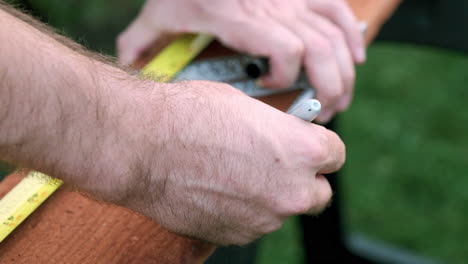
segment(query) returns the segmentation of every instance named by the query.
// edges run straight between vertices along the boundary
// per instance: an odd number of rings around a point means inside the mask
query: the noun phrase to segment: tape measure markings
[[[39,206],[62,184],[62,181],[51,177],[36,171],[32,171],[19,183],[0,200],[0,243]]]

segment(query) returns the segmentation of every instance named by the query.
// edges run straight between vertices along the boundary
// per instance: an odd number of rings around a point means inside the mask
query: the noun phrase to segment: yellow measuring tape
[[[189,63],[213,40],[213,36],[202,34],[197,35],[191,34],[186,34],[176,40],[165,48],[143,68],[142,73],[148,77],[156,76],[158,81],[165,82],[169,81],[181,70]]]
[[[56,190],[62,185],[62,181],[41,173],[33,171],[28,174],[25,178],[0,200],[0,243],[18,226]],[[157,56],[144,67],[142,71],[145,77],[157,76],[159,81],[165,82],[169,81],[204,49],[213,40],[212,36],[201,34],[197,35],[193,34],[186,34],[174,41],[160,52]]]
[[[57,189],[62,185],[62,181],[38,172],[30,172],[25,178],[0,200],[0,218],[1,223],[0,230],[0,242],[5,238],[37,208]]]

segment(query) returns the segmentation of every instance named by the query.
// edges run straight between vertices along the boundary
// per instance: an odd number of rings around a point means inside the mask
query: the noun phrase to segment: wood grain
[[[215,248],[210,244],[176,235],[167,231],[150,219],[125,208],[91,199],[80,193],[73,191],[67,186],[63,186],[42,205],[11,234],[0,245],[0,263],[130,263],[203,263]],[[10,174],[0,185],[0,197],[2,197],[25,176],[25,172]]]

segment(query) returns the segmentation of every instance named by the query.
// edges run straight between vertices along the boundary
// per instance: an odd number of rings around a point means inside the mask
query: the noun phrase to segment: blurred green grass
[[[468,193],[468,112],[465,108],[468,97],[468,58],[456,53],[417,46],[394,44],[375,44],[368,50],[368,63],[359,67],[355,100],[350,110],[340,116],[340,134],[347,145],[348,159],[342,175],[346,221],[349,230],[361,232],[370,237],[389,242],[423,255],[435,257],[449,263],[465,263],[468,258],[468,224]],[[73,1],[43,0],[30,0],[31,5],[43,14],[43,18],[58,29],[94,50],[113,54],[114,38],[137,12],[140,1],[129,1],[117,0],[112,2],[92,0]],[[300,263],[304,255],[299,245],[299,232],[295,217],[285,224],[284,228],[262,240],[258,263]]]
[[[468,228],[466,224],[468,217],[467,196],[468,180],[468,112],[466,108],[468,96],[467,81],[468,58],[452,52],[414,46],[381,44],[370,48],[369,61],[359,69],[355,102],[351,110],[341,117],[341,133],[348,149],[348,158],[344,176],[345,200],[349,205],[346,209],[350,229],[362,231],[370,236],[388,241],[425,255],[437,257],[450,263],[465,263],[468,259]]]

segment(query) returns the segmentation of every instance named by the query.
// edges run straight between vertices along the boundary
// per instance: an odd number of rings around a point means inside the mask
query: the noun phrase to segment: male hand
[[[0,159],[52,175],[106,201],[119,203],[153,218],[171,231],[221,244],[244,244],[279,228],[287,216],[306,213],[317,213],[325,207],[331,196],[331,189],[323,174],[338,170],[345,160],[344,145],[336,134],[322,127],[302,121],[249,97],[228,85],[208,82],[193,82],[165,84],[142,80],[100,60],[95,59],[76,45],[38,25],[39,30],[23,21],[33,21],[19,12],[0,4],[0,35],[9,41],[0,41],[0,69],[2,80],[0,84]]]
[[[344,0],[228,0],[218,1],[196,0],[147,0],[146,4],[137,18],[118,38],[118,51],[121,63],[130,64],[152,43],[167,34],[194,32],[208,33],[214,35],[227,46],[252,55],[270,58],[270,73],[259,81],[262,86],[272,88],[286,88],[293,84],[303,67],[311,84],[317,89],[317,99],[321,101],[324,110],[316,120],[324,124],[336,113],[346,110],[351,103],[355,78],[354,64],[365,62],[365,50],[363,37],[352,11]]]
[[[106,153],[116,153],[115,157],[105,157],[114,164],[125,164],[127,175],[111,174],[114,179],[126,179],[127,191],[111,199],[153,218],[163,226],[174,232],[210,241],[219,244],[245,244],[265,234],[277,230],[288,216],[302,214],[314,214],[320,212],[328,203],[332,194],[328,181],[322,174],[334,172],[341,167],[345,158],[344,144],[335,133],[315,124],[311,124],[277,110],[245,95],[228,85],[209,82],[188,82],[173,84],[166,84],[156,89],[137,91],[123,97],[114,96],[115,107],[122,101],[126,111],[119,111],[121,128],[115,130],[121,140]],[[122,156],[129,157],[129,160],[119,161]],[[127,104],[128,98],[132,98],[131,105]],[[113,139],[115,134],[108,132]]]

